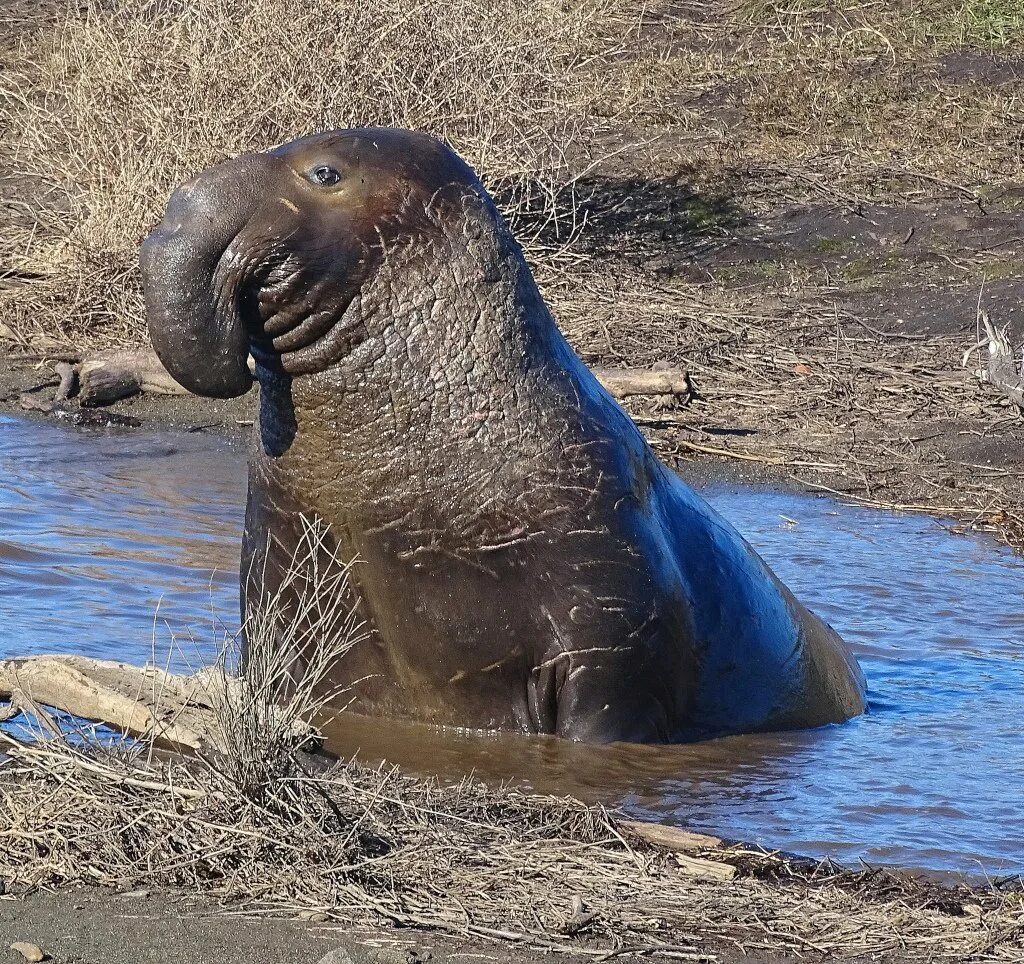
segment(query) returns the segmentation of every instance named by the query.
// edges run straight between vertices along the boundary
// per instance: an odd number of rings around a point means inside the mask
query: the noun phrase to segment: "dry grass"
[[[719,189],[723,186],[750,202],[777,207],[780,198],[828,200],[839,203],[927,198],[950,188],[981,195],[1024,178],[1024,160],[1017,135],[1022,120],[1024,84],[1009,70],[986,75],[986,56],[1024,50],[1024,16],[1015,0],[929,0],[882,4],[848,0],[746,0],[738,4],[688,4],[689,17],[665,22],[668,38],[656,51],[639,54],[625,73],[631,102],[637,105],[653,143],[651,162],[667,172],[682,165],[695,182]]]
[[[572,185],[596,163],[628,177],[686,179],[716,196],[729,195],[750,211],[776,209],[781,202],[813,200],[855,206],[865,201],[922,200],[943,192],[981,200],[1002,186],[1024,180],[1022,84],[1011,73],[993,82],[977,57],[1024,47],[1022,17],[1014,0],[928,0],[880,5],[851,0],[751,0],[632,8],[618,0],[437,2],[388,0],[317,8],[292,0],[198,0],[91,0],[65,14],[56,27],[27,32],[18,68],[0,76],[0,125],[14,149],[13,170],[30,185],[31,199],[1,243],[0,318],[21,348],[138,340],[144,332],[136,264],[138,242],[155,220],[171,188],[198,169],[238,151],[265,148],[311,130],[374,123],[421,128],[445,136],[483,173],[543,272],[561,260],[544,245],[560,244],[578,228]],[[945,58],[963,53],[975,67],[945,69]]]
[[[261,591],[249,607],[243,632],[247,643],[243,652],[241,633],[229,637],[219,649],[219,655],[212,672],[200,671],[217,723],[211,744],[220,748],[224,775],[243,798],[264,802],[274,783],[294,774],[295,750],[309,732],[310,725],[330,703],[344,703],[344,692],[329,684],[333,667],[353,647],[363,642],[368,635],[355,603],[350,576],[355,562],[341,561],[330,547],[327,524],[302,517],[302,533],[291,555],[287,570],[273,592]]]
[[[1019,961],[1024,895],[1008,886],[943,888],[885,872],[853,872],[707,841],[699,857],[738,868],[733,880],[698,879],[688,862],[642,843],[605,811],[575,801],[491,788],[471,780],[452,786],[351,763],[330,764],[303,751],[293,736],[321,705],[313,675],[293,690],[287,666],[279,660],[255,660],[244,682],[222,682],[211,687],[217,727],[241,739],[227,739],[225,752],[188,759],[159,757],[145,743],[100,745],[85,734],[20,742],[0,730],[0,877],[9,892],[83,883],[113,888],[170,888],[209,898],[249,914],[301,914],[329,921],[413,926],[606,960],[628,955],[700,961],[743,955],[830,953],[840,959],[897,952],[902,961]],[[359,634],[355,624],[326,655],[333,659]],[[293,695],[283,705],[264,701],[285,688]]]
[[[5,740],[10,757],[0,795],[0,871],[13,889],[86,883],[118,888],[169,887],[243,906],[248,914],[311,912],[326,920],[416,926],[606,959],[631,954],[704,961],[735,953],[826,953],[843,960],[876,953],[923,961],[1020,961],[1022,894],[992,888],[940,890],[885,873],[855,873],[797,864],[737,847],[704,855],[739,865],[742,874],[731,882],[704,882],[687,875],[669,854],[627,842],[610,814],[567,800],[489,789],[472,781],[451,787],[350,764],[314,773],[303,760],[266,785],[260,798],[247,796],[215,766],[95,754],[71,745],[14,746]]]
[[[233,153],[260,150],[317,130],[381,124],[427,130],[448,140],[483,173],[514,221],[525,210],[555,216],[552,200],[591,159],[593,131],[588,106],[592,60],[609,54],[622,39],[609,39],[614,0],[574,0],[566,5],[515,0],[459,0],[441,5],[425,0],[312,5],[301,0],[116,0],[89,0],[68,9],[54,28],[28,34],[0,92],[0,122],[13,149],[13,174],[29,179],[36,193],[20,233],[5,234],[1,257],[26,283],[7,289],[0,304],[6,323],[26,342],[36,337],[117,341],[145,332],[136,266],[139,241],[157,219],[171,189],[197,171]]]

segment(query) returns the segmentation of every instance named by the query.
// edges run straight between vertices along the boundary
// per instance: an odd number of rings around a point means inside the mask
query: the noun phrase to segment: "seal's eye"
[[[337,170],[327,165],[320,165],[313,169],[311,173],[312,180],[318,184],[326,186],[331,186],[340,182],[341,176]]]

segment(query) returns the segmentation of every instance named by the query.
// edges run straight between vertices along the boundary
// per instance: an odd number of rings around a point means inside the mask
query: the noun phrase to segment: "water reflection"
[[[184,643],[171,661],[180,668],[195,660],[188,626],[201,649],[215,646],[214,615],[236,624],[239,525],[245,490],[244,446],[216,436],[184,433],[154,439],[133,431],[69,429],[56,424],[0,417],[0,651],[25,655],[37,652],[75,651],[94,656],[143,662],[152,657],[154,640],[166,651],[169,625]]]
[[[832,622],[856,649],[870,683],[871,714],[850,723],[808,732],[736,737],[685,747],[587,747],[546,739],[441,732],[400,723],[341,718],[330,726],[332,745],[339,751],[456,778],[467,772],[621,806],[637,814],[803,853],[995,874],[1024,871],[1024,767],[1020,754],[1021,707],[1024,700],[1024,561],[985,539],[952,537],[934,520],[839,506],[834,501],[761,490],[709,490],[708,498],[740,528],[802,599]],[[0,417],[0,655],[63,650],[141,662],[151,657],[155,609],[162,599],[156,638],[166,651],[165,620],[178,634],[191,624],[196,648],[209,654],[219,634],[209,615],[236,622],[238,545],[244,499],[244,445],[207,435],[92,432]]]

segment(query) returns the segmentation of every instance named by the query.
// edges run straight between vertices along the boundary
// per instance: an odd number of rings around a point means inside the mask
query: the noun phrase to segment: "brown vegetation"
[[[845,493],[856,501],[954,515],[957,527],[991,529],[1015,546],[1024,546],[1024,431],[1011,398],[978,378],[979,354],[963,357],[984,340],[981,312],[1014,343],[1024,331],[1019,214],[1023,185],[1024,23],[1016,0],[917,0],[881,5],[842,0],[745,0],[739,3],[665,3],[638,9],[619,0],[571,0],[559,5],[521,0],[309,5],[286,0],[92,0],[54,16],[29,3],[15,7],[14,53],[0,73],[0,124],[14,155],[4,162],[11,225],[0,240],[0,342],[23,352],[135,342],[144,337],[135,261],[137,245],[175,183],[216,159],[328,126],[375,123],[417,126],[445,136],[476,165],[513,220],[562,325],[591,365],[688,369],[698,391],[688,408],[664,416],[642,401],[629,403],[665,455],[708,455]]]
[[[206,897],[248,914],[302,914],[306,919],[424,928],[606,961],[629,955],[699,961],[739,955],[810,954],[847,959],[884,955],[910,961],[1018,961],[1024,894],[1008,887],[944,887],[889,872],[852,872],[723,843],[715,838],[629,822],[575,801],[488,788],[470,779],[454,786],[409,777],[394,770],[328,762],[313,752],[308,723],[320,704],[312,686],[300,686],[283,706],[265,697],[279,694],[288,674],[280,660],[252,664],[244,684],[213,668],[202,683],[151,673],[175,714],[182,713],[181,692],[202,704],[185,728],[207,727],[187,758],[159,753],[149,738],[127,743],[82,728],[61,736],[51,715],[31,696],[56,661],[41,657],[20,679],[21,707],[39,720],[46,737],[28,741],[0,732],[0,875],[11,893],[66,884],[166,888]],[[117,665],[94,663],[89,672],[117,676]],[[146,699],[142,717],[166,717]],[[151,736],[164,743],[169,727],[148,728]],[[353,643],[359,627],[348,626],[339,639]]]
[[[454,787],[413,779],[395,771],[340,764],[322,772],[297,756],[292,767],[243,792],[219,761],[158,763],[143,751],[102,753],[68,743],[16,746],[4,737],[9,759],[0,793],[0,871],[14,889],[81,883],[114,887],[168,887],[207,895],[252,914],[304,912],[324,920],[378,922],[446,931],[608,960],[631,953],[691,961],[765,952],[828,955],[841,959],[880,955],[907,961],[1019,961],[1022,903],[1020,892],[937,888],[892,874],[801,864],[739,847],[698,850],[698,859],[739,868],[733,880],[703,878],[693,865],[619,827],[611,814],[572,801],[490,789],[470,780]]]
[[[297,0],[200,0],[186,3],[175,0],[90,0],[62,12],[52,26],[22,35],[14,69],[2,79],[0,120],[14,149],[12,174],[27,180],[34,192],[19,232],[5,233],[2,257],[25,282],[6,292],[2,304],[6,323],[21,343],[50,339],[112,341],[140,338],[145,333],[137,268],[138,241],[158,218],[171,189],[199,170],[229,155],[271,147],[305,133],[345,126],[378,125],[426,129],[448,139],[481,171],[512,217],[528,208],[555,214],[548,201],[589,162],[593,86],[581,83],[589,63],[614,51],[608,20],[614,0],[576,0],[566,9],[514,0],[454,0],[442,9],[428,1],[380,0],[372,4],[313,5]]]

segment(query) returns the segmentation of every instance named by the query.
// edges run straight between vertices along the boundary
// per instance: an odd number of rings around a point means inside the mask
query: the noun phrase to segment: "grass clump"
[[[527,209],[551,216],[556,195],[590,159],[592,129],[587,122],[591,61],[615,46],[604,30],[615,0],[573,0],[566,4],[520,0],[410,0],[379,0],[319,5],[296,0],[90,0],[70,7],[53,27],[29,33],[19,54],[23,65],[0,81],[0,122],[13,149],[13,174],[32,184],[38,209],[5,239],[1,256],[25,283],[7,289],[0,306],[16,331],[68,338],[88,333],[108,341],[137,338],[145,331],[136,264],[139,241],[157,220],[171,189],[198,171],[230,155],[269,147],[318,130],[374,125],[422,129],[446,139],[476,167],[513,217]]]
[[[963,0],[962,4],[953,16],[953,22],[959,33],[960,43],[966,46],[980,45],[997,49],[1024,46],[1024,9],[1018,0]]]
[[[1010,0],[921,0],[895,4],[866,4],[853,0],[746,0],[724,11],[713,11],[671,29],[678,43],[669,54],[641,56],[631,73],[642,76],[641,65],[656,61],[658,91],[665,125],[675,122],[686,140],[696,176],[713,186],[725,180],[745,204],[760,204],[760,191],[769,186],[768,204],[776,204],[780,194],[803,202],[811,198],[855,206],[862,201],[889,203],[928,198],[944,190],[971,199],[985,186],[1019,183],[1024,172],[1017,140],[1022,85],[1012,68],[1013,51],[1024,47],[1023,8]]]

